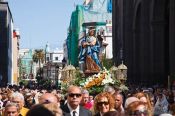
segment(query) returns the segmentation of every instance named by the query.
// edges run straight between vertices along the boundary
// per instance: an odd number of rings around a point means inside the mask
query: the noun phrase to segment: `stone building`
[[[0,3],[0,79],[1,85],[4,85],[8,83],[12,84],[13,82],[13,68],[12,48],[13,32],[13,21],[11,12],[7,2],[3,2],[3,0],[1,0]]]
[[[154,84],[166,84],[169,75],[172,79],[175,74],[175,32],[175,0],[113,0],[113,53],[115,64],[119,64],[123,61],[127,65],[128,69],[128,81],[133,83]]]

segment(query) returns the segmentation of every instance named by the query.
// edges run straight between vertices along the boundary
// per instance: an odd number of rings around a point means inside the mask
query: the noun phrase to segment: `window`
[[[49,57],[47,57],[47,61],[49,61]]]
[[[55,60],[58,60],[58,57],[55,57]]]

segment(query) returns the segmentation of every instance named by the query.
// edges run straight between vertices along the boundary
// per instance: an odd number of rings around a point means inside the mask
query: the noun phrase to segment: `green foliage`
[[[39,82],[43,79],[42,78],[41,76],[36,76],[37,82],[37,83],[41,83]]]
[[[20,82],[19,83],[25,86],[29,85],[28,84],[28,80],[20,80]]]
[[[105,87],[100,85],[98,86],[94,86],[88,89],[89,93],[92,95],[96,95],[101,92],[102,92],[104,88]]]
[[[51,87],[51,80],[49,79],[42,79],[38,81],[38,85],[41,87],[48,89],[52,88]]]
[[[113,65],[113,60],[111,59],[107,59],[103,57],[102,62],[103,67],[105,67],[108,71]]]
[[[41,67],[41,63],[43,63],[45,59],[45,54],[43,49],[36,49],[32,57],[33,61],[33,62],[38,63],[39,63],[39,69]]]
[[[85,78],[83,73],[78,69],[77,69],[75,73],[75,79],[73,84],[78,86],[82,86],[79,84],[85,82]]]
[[[51,80],[49,79],[45,79],[47,80],[42,80],[41,83],[44,87],[49,88],[50,88],[51,84]]]
[[[67,88],[68,90],[69,84],[67,83],[63,83],[62,81],[61,86],[61,90],[63,95],[65,95],[67,92]]]

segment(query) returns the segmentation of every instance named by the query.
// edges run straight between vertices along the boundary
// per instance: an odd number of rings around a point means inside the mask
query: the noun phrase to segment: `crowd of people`
[[[5,116],[175,116],[175,91],[164,88],[156,87],[158,88],[130,88],[129,91],[125,92],[111,86],[106,86],[102,92],[95,95],[89,94],[88,90],[79,87],[74,85],[70,85],[67,89],[67,93],[63,95],[61,91],[56,89],[47,90],[45,89],[31,89],[23,87],[15,86],[0,87],[0,115]]]

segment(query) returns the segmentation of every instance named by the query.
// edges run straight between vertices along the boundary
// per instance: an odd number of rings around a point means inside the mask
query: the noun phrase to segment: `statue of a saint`
[[[88,33],[88,35],[83,38],[81,42],[81,48],[79,56],[79,60],[83,62],[85,62],[86,69],[86,73],[87,71],[90,72],[99,72],[102,68],[101,64],[100,63],[98,53],[99,55],[100,50],[100,46],[99,42],[95,36],[95,29],[94,27],[90,27]]]

